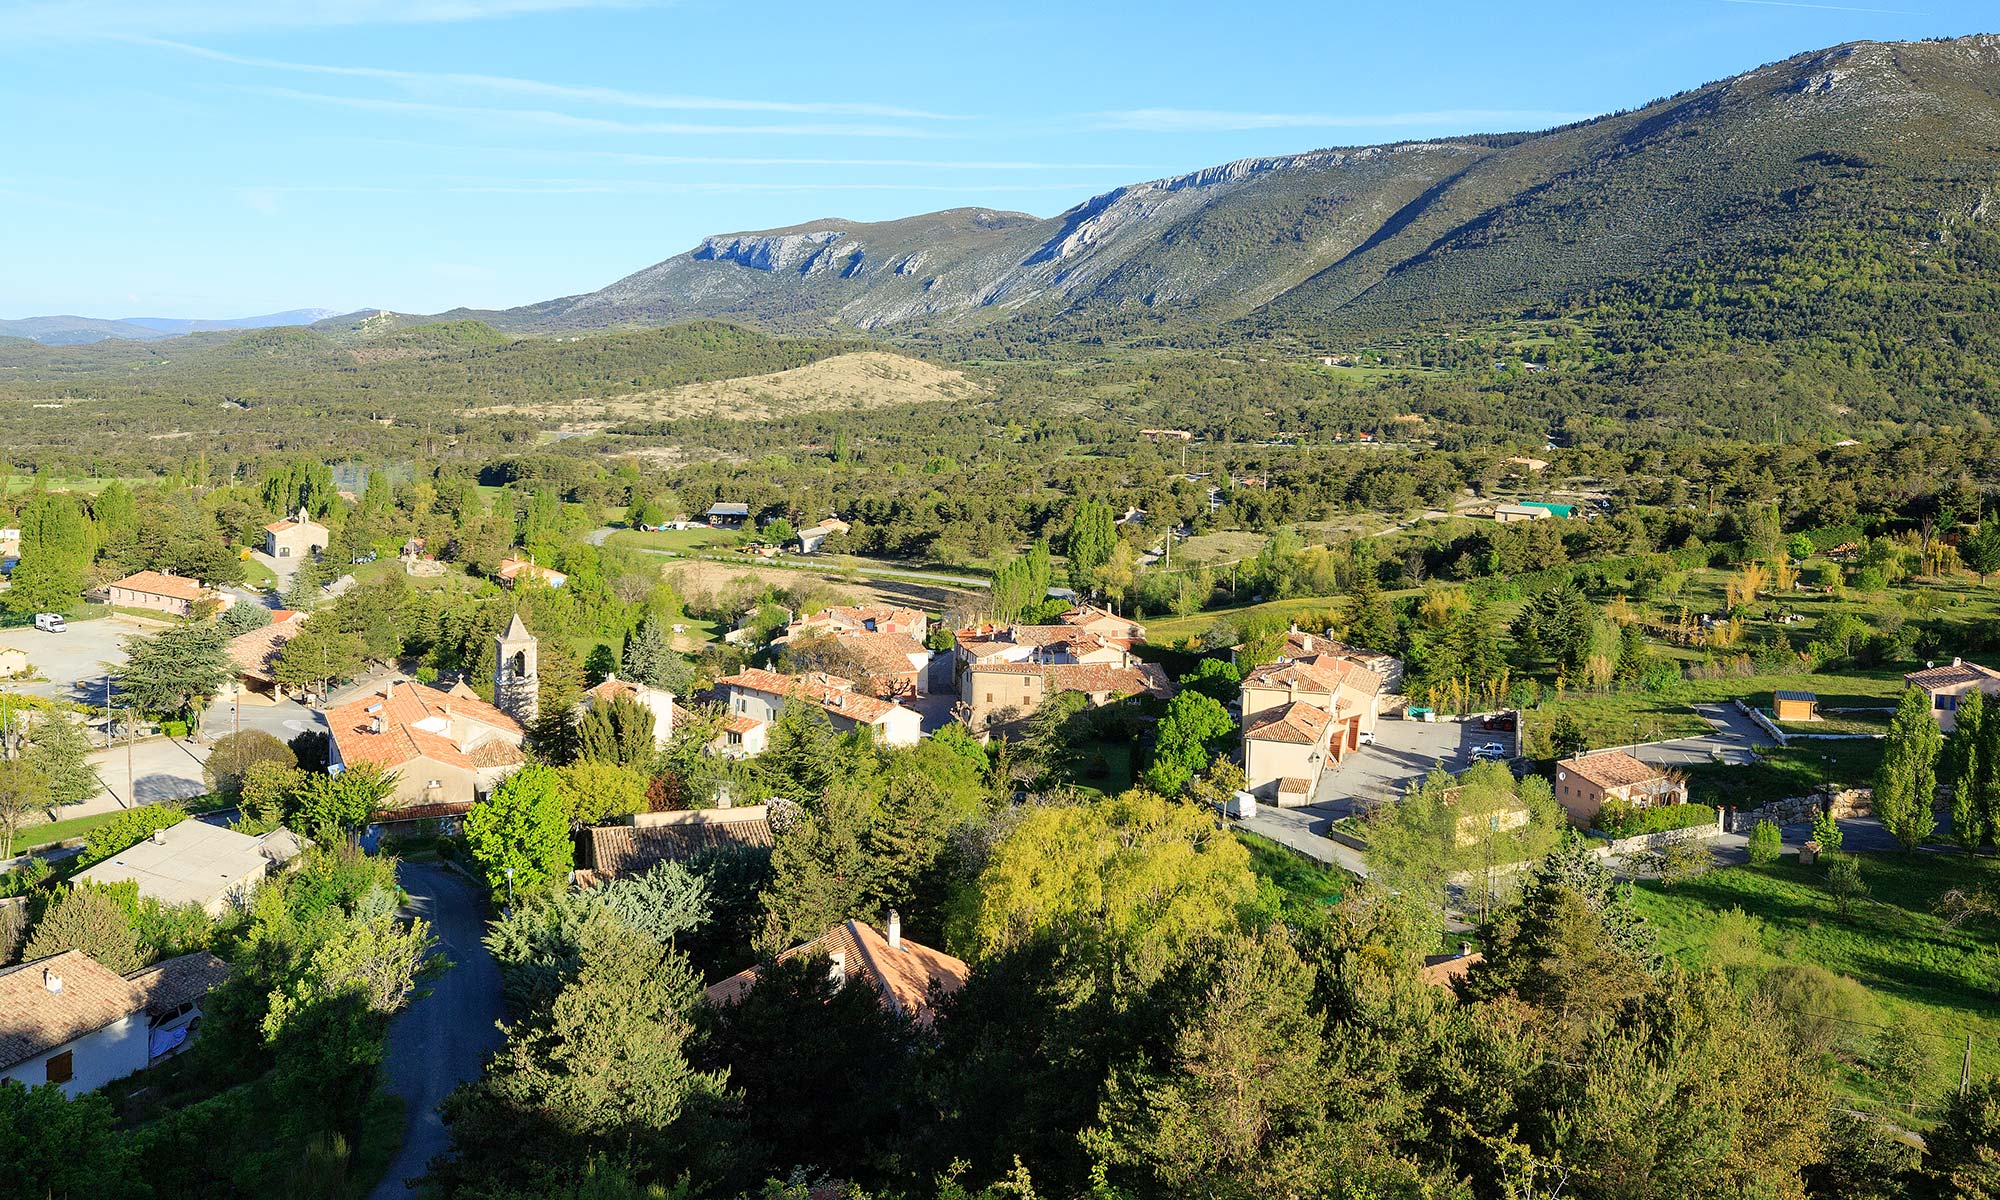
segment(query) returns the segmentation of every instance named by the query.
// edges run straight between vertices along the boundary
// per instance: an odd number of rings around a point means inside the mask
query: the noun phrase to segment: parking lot
[[[1479,729],[1477,722],[1438,721],[1431,722],[1385,717],[1377,722],[1375,744],[1363,746],[1337,765],[1330,764],[1317,781],[1311,810],[1320,810],[1329,818],[1347,815],[1352,811],[1399,796],[1409,784],[1422,778],[1438,762],[1455,771],[1470,765],[1469,751],[1485,742],[1498,741],[1511,747],[1513,734]]]
[[[125,661],[124,640],[145,631],[137,624],[113,616],[69,623],[66,632],[58,634],[40,631],[31,626],[0,629],[0,646],[15,647],[26,652],[37,679],[11,682],[8,690],[53,699],[102,704],[107,666],[114,669]]]

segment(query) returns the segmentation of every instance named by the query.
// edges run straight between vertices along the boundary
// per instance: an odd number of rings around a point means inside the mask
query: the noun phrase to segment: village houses
[[[199,605],[211,603],[219,610],[229,608],[235,600],[231,595],[203,586],[199,580],[145,569],[109,584],[105,588],[106,602],[115,607],[153,611],[180,618],[192,617]]]
[[[79,950],[72,949],[0,970],[0,1072],[0,1077],[32,1088],[53,1083],[70,1099],[137,1072],[177,1052],[187,1043],[201,1019],[201,1001],[227,978],[229,967],[207,950],[172,958],[121,976]]]
[[[769,725],[788,703],[807,703],[822,710],[837,733],[867,727],[881,744],[893,747],[915,745],[922,737],[922,716],[912,708],[865,693],[848,679],[821,672],[795,676],[757,668],[748,668],[716,681],[724,691],[727,710],[731,718],[740,718],[723,735],[741,737],[739,755],[746,756],[758,752],[747,747],[753,740],[761,750]]]
[[[146,838],[71,877],[72,885],[135,885],[139,897],[170,906],[192,904],[217,917],[246,906],[252,894],[268,876],[286,868],[304,849],[299,837],[282,827],[256,837],[191,817],[154,832]]]

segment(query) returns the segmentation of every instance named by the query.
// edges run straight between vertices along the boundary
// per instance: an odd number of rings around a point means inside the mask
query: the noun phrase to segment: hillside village
[[[1685,13],[1442,4],[1413,54],[1407,13],[1305,5],[1091,14],[1150,36],[1077,38],[1074,14],[949,8],[796,14],[820,50],[756,71],[737,8],[535,0],[416,5],[106,5],[83,0],[0,13],[22,163],[0,371],[0,1200],[1992,1200],[2000,1195],[2000,431],[2000,34],[1961,35],[1966,13],[1744,0]],[[209,319],[194,304],[280,309],[272,288],[323,288],[350,307]],[[1382,144],[1304,148],[1363,129]]]
[[[202,1095],[209,1062],[272,1061],[238,1014],[263,1010],[274,963],[249,958],[281,906],[376,955],[363,1039],[389,1038],[421,1009],[438,927],[356,899],[395,869],[492,924],[486,942],[501,971],[495,1005],[518,1012],[549,951],[515,924],[655,895],[689,925],[686,968],[725,1027],[776,979],[867,992],[919,1041],[946,1027],[1020,928],[1063,910],[1006,864],[1041,812],[1156,828],[1201,828],[1203,876],[1229,862],[1315,921],[1389,891],[1416,905],[1401,978],[1470,995],[1486,969],[1496,906],[1528,901],[1538,855],[1577,855],[1578,869],[1641,882],[1659,920],[1702,909],[1701,880],[1780,869],[1845,912],[1867,884],[1840,884],[1841,863],[1901,863],[1903,845],[1982,843],[1998,671],[1964,656],[1913,662],[1913,649],[1867,649],[1870,577],[1901,545],[1842,536],[1824,557],[1795,535],[1766,564],[1745,546],[1593,560],[1525,582],[1390,587],[1388,570],[1344,571],[1346,591],[1321,601],[1209,598],[1214,616],[1152,615],[1099,564],[1141,560],[1149,528],[1082,505],[1055,555],[1042,543],[941,604],[888,579],[870,596],[833,584],[860,522],[830,517],[802,544],[782,511],[718,502],[690,517],[633,492],[593,531],[578,501],[555,499],[546,533],[532,533],[540,492],[505,490],[480,507],[531,521],[479,548],[478,508],[441,529],[411,505],[422,493],[373,473],[363,492],[326,488],[321,466],[300,462],[252,490],[285,504],[227,557],[117,550],[172,509],[159,489],[42,492],[17,504],[25,541],[0,602],[24,621],[0,637],[21,653],[4,722],[15,858],[4,879],[8,1079],[133,1106],[162,1087]],[[1897,585],[1992,601],[1948,564],[1986,539],[1984,524],[1967,528]],[[1568,545],[1619,510],[1521,504]],[[70,562],[61,594],[41,574],[79,517],[101,550]],[[1985,1063],[2000,1023],[1926,1016]],[[777,582],[727,563],[731,548],[765,546],[800,573]],[[712,555],[745,574],[708,598],[680,593]],[[396,1095],[394,1057],[336,1085]],[[1675,605],[1644,600],[1648,570],[1684,571]],[[1268,590],[1295,569],[1280,536],[1258,554]],[[206,1110],[171,1104],[140,1128],[178,1128]],[[1875,1096],[1863,1043],[1851,1103]],[[1698,613],[1687,598],[1712,585],[1727,606]],[[663,559],[639,537],[685,538]]]

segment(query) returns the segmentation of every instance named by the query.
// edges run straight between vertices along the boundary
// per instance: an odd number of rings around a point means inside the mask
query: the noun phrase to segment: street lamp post
[[[505,874],[508,886],[508,906],[510,910],[514,901],[514,880],[515,870],[511,865],[505,869]]]

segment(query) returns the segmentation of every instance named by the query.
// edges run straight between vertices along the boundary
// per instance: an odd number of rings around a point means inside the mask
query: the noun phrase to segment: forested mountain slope
[[[1924,43],[1858,43],[1802,55],[1630,111],[1548,131],[1256,158],[1110,191],[1050,219],[966,208],[871,224],[825,219],[776,230],[723,234],[596,292],[495,313],[466,313],[506,329],[559,330],[722,316],[781,329],[940,329],[1006,319],[1147,314],[1209,323],[1254,315],[1262,328],[1306,323],[1386,329],[1415,320],[1520,310],[1735,253],[1737,248],[1850,222],[1871,225],[1884,213],[1921,218],[1917,241],[1989,217],[1984,195],[2000,164],[2000,38],[1986,36]]]

